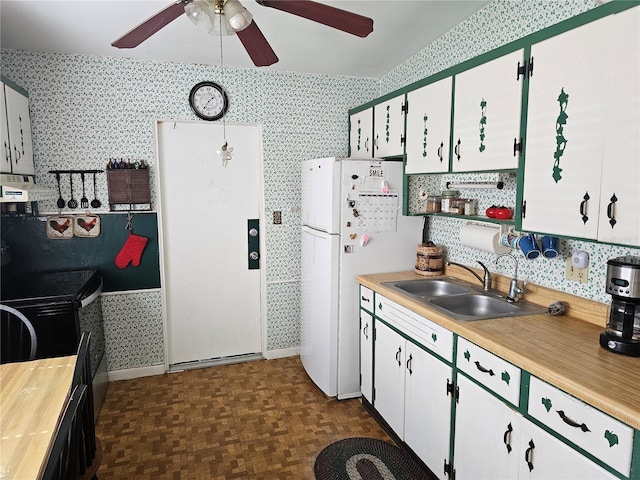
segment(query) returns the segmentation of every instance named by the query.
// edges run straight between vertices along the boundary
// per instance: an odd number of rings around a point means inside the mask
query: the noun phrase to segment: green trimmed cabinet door
[[[362,395],[369,403],[373,403],[373,316],[369,313],[361,309],[360,312],[360,386]]]
[[[449,160],[452,78],[448,77],[407,93],[408,109],[406,127],[406,162],[405,173],[410,174],[433,173],[449,172]]]
[[[350,157],[357,158],[371,158],[373,155],[373,107],[350,115]]]
[[[607,68],[606,43],[610,33],[610,18],[606,17],[533,45],[531,51],[534,62],[534,72],[529,81],[529,90],[523,197],[521,212],[523,230],[593,239],[597,238],[606,115]],[[615,163],[613,158],[606,165]]]
[[[604,242],[640,246],[640,66],[640,5],[615,15],[611,19],[611,31],[617,34],[607,36],[609,47],[606,56],[609,65],[606,69],[608,76],[606,122],[604,145],[598,239]]]
[[[472,479],[517,479],[519,462],[521,457],[520,438],[520,425],[522,416],[486,390],[478,386],[462,374],[458,374],[457,383],[459,394],[456,410],[455,429],[454,460],[455,478],[459,480]]]
[[[381,103],[374,106],[374,129],[373,156],[377,158],[395,157],[404,155],[405,98],[404,94]]]
[[[457,172],[517,169],[520,154],[518,147],[519,141],[522,88],[525,75],[518,75],[518,70],[523,64],[523,50],[518,50],[463,72],[455,76],[454,91],[453,142],[452,171]]]

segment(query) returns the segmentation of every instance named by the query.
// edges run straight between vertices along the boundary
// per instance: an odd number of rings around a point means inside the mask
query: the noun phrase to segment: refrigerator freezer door
[[[302,226],[302,238],[301,248],[304,253],[302,257],[301,308],[301,344],[300,355],[303,366],[314,383],[328,396],[337,396],[338,328],[338,287],[339,237]]]
[[[341,160],[333,157],[320,159],[302,161],[302,186],[301,219],[302,225],[309,226],[315,229],[331,233],[338,233],[340,225],[340,182]]]

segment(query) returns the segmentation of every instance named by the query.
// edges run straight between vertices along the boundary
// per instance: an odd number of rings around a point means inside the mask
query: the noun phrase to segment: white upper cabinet
[[[35,175],[28,97],[6,84],[2,84],[4,99],[3,97],[1,113],[3,117],[2,128],[2,144],[3,150],[2,173],[11,173],[23,175]]]
[[[404,127],[405,113],[404,109],[405,103],[405,95],[399,96],[374,106],[374,129],[373,156],[379,158],[385,157],[400,156],[404,155]]]
[[[370,108],[350,115],[350,157],[357,158],[369,158],[373,156],[373,141],[372,137],[373,129],[373,108]]]
[[[535,63],[534,74],[530,80],[521,229],[638,246],[640,242],[640,165],[638,156],[640,137],[640,74],[638,69],[640,28],[640,6],[596,21],[531,46]]]
[[[454,118],[452,171],[456,172],[513,169],[518,167],[519,155],[514,145],[520,142],[520,122],[523,76],[518,74],[518,64],[523,65],[523,50],[518,50],[463,72],[455,77],[454,92]]]
[[[608,37],[609,46],[606,56],[608,63],[606,70],[608,77],[606,106],[607,105],[602,176],[600,209],[598,227],[598,241],[617,243],[636,246],[640,245],[640,64],[640,7],[636,7],[611,17],[611,31],[617,33]]]
[[[410,174],[447,172],[449,168],[449,155],[451,110],[452,76],[441,80],[412,91],[407,94],[408,110],[406,124],[406,162],[405,173]]]

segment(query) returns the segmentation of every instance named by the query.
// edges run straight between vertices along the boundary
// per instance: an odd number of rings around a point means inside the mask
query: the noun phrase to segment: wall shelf
[[[478,215],[474,216],[444,213],[438,212],[432,213],[411,213],[410,216],[435,216],[451,218],[455,218],[473,221],[478,221],[498,224],[501,225],[515,225],[515,218],[507,219],[502,219],[492,218],[485,216],[480,216]]]

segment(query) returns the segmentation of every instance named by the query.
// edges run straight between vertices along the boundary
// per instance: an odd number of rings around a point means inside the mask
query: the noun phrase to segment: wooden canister
[[[427,242],[429,243],[419,244],[417,248],[417,255],[415,267],[415,273],[425,276],[438,276],[443,274],[443,248],[434,244],[433,242]]]

